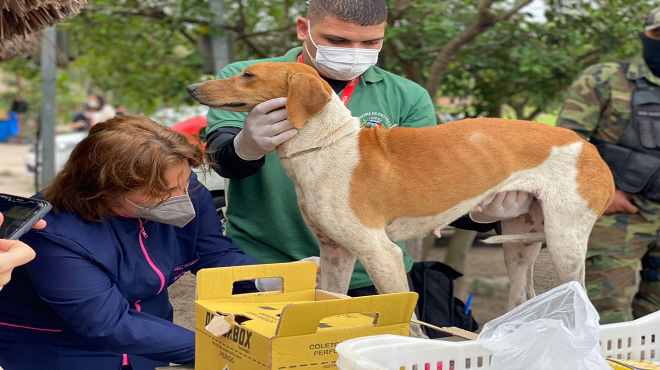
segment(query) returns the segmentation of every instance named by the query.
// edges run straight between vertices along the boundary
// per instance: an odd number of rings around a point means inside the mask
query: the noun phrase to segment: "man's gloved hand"
[[[534,198],[530,193],[519,191],[499,192],[494,196],[487,199],[481,203],[469,213],[469,217],[474,221],[478,223],[489,223],[496,222],[501,220],[514,218],[527,213]]]
[[[288,120],[288,113],[285,107],[287,99],[283,97],[269,100],[259,104],[253,108],[246,118],[244,128],[234,137],[234,146],[236,154],[242,159],[248,161],[258,160],[275,149],[279,145],[295,136],[297,132]]]
[[[282,291],[282,278],[261,278],[255,280],[255,285],[257,289],[261,292],[272,291]],[[313,256],[311,257],[304,258],[296,262],[305,262],[310,261],[315,262],[319,267],[320,263],[320,257]],[[317,287],[319,283],[319,275],[317,272]]]
[[[632,203],[630,199],[630,195],[622,191],[617,189],[611,203],[603,214],[607,214],[605,215],[620,213],[631,214],[635,214],[639,212],[639,209]]]

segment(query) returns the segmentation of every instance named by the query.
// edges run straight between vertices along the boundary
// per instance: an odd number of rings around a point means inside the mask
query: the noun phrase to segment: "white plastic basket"
[[[474,341],[453,342],[440,340],[431,340],[390,335],[381,335],[353,339],[340,343],[336,348],[338,354],[337,367],[341,370],[446,370],[490,369],[491,353]],[[660,311],[631,322],[604,325],[600,326],[600,344],[603,356],[622,359],[660,361]]]

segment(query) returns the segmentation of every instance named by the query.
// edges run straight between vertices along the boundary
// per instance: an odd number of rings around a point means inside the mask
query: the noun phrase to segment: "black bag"
[[[459,299],[454,297],[453,281],[463,275],[441,262],[415,262],[409,274],[410,285],[419,295],[416,311],[417,316],[420,320],[439,327],[453,326],[474,332],[480,327],[470,313],[465,314],[465,304]],[[425,333],[431,338],[442,338],[450,335],[428,328],[424,327]]]
[[[473,332],[479,329],[479,325],[470,314],[464,313],[465,305],[462,301],[454,297],[453,286],[453,281],[463,275],[441,262],[415,262],[408,276],[409,284],[412,290],[417,292],[419,296],[415,312],[419,320],[439,327],[454,326]],[[369,286],[349,290],[348,295],[354,297],[378,294],[374,286]],[[443,338],[451,335],[424,327],[425,334],[431,338]]]

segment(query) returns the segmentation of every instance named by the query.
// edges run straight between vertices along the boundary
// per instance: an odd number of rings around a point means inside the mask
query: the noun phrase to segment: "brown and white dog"
[[[576,280],[584,284],[584,266],[588,239],[595,221],[607,207],[614,192],[613,176],[595,148],[572,131],[529,122],[489,118],[470,119],[428,128],[362,128],[326,82],[322,80],[314,69],[301,63],[259,63],[246,68],[243,74],[228,79],[209,81],[189,87],[191,93],[202,105],[234,111],[249,111],[256,105],[270,99],[286,96],[289,120],[299,131],[297,135],[277,148],[282,164],[296,187],[299,205],[307,223],[320,242],[321,288],[340,293],[347,291],[356,258],[362,262],[380,293],[405,291],[409,289],[402,260],[402,252],[392,240],[403,240],[426,234],[438,226],[445,226],[498,192],[518,190],[532,193],[538,201],[527,215],[503,223],[504,232],[513,233],[543,232],[561,282]],[[541,246],[541,240],[530,243],[508,243],[504,245],[506,263],[511,282],[510,305],[516,305],[533,296],[532,268]]]

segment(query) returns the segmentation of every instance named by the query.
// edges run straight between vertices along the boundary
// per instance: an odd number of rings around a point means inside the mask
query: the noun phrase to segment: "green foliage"
[[[74,61],[59,70],[58,89],[58,111],[64,120],[88,92],[103,92],[117,105],[125,105],[130,111],[150,113],[159,108],[190,104],[185,86],[202,78],[208,61],[203,45],[211,33],[224,33],[231,42],[231,59],[235,60],[277,55],[298,44],[294,23],[296,16],[304,14],[305,6],[303,0],[245,0],[225,2],[226,15],[222,29],[210,29],[212,17],[207,0],[96,0],[80,15],[57,27],[70,35],[70,51]],[[503,19],[460,48],[448,63],[439,85],[439,95],[462,98],[465,105],[451,108],[452,112],[464,115],[504,115],[521,118],[533,118],[543,112],[555,112],[560,104],[562,93],[581,70],[596,62],[624,58],[640,52],[638,36],[644,15],[654,4],[649,0],[568,1],[546,0],[545,21],[535,20],[522,11],[511,17]],[[408,77],[426,86],[430,78],[431,66],[439,52],[456,37],[471,26],[476,18],[479,0],[390,0],[390,22],[381,61],[384,68]],[[28,83],[25,88],[33,104],[38,104],[39,88],[38,64],[33,61],[18,59],[0,66],[13,74],[20,74]],[[512,6],[513,1],[495,0],[491,11],[494,16],[503,16]]]

